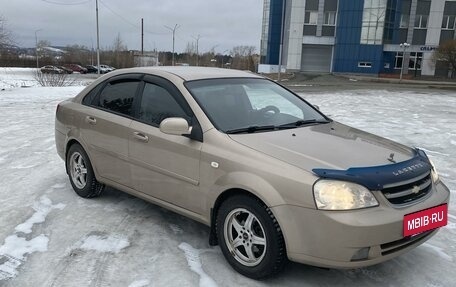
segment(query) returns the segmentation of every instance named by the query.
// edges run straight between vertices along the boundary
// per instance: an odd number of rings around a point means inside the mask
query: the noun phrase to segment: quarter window
[[[133,102],[139,83],[139,81],[123,81],[121,82],[116,82],[108,83],[107,85],[100,94],[98,106],[102,108],[118,113],[126,115],[131,115]]]
[[[151,124],[155,126],[159,126],[162,121],[167,118],[172,117],[180,117],[186,119],[190,124],[190,118],[170,93],[165,89],[157,85],[149,83],[146,83],[144,89],[141,100],[140,108],[138,117],[142,121]]]

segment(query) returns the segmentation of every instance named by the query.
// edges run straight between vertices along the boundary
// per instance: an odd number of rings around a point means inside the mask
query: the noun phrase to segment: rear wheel
[[[104,189],[104,185],[100,183],[96,180],[94,172],[92,166],[88,157],[86,153],[82,147],[78,144],[73,144],[70,148],[67,154],[67,163],[66,163],[71,184],[76,193],[80,196],[86,198],[90,198],[99,196]]]
[[[258,199],[244,195],[238,195],[227,199],[221,206],[218,213],[216,227],[219,244],[226,259],[234,269],[245,276],[255,279],[259,279],[273,275],[281,270],[286,262],[286,256],[285,245],[282,233],[277,221],[268,207]]]

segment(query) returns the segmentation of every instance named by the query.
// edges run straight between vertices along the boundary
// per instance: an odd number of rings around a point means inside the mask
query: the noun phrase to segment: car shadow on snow
[[[448,276],[454,267],[453,258],[444,258],[435,248],[430,248],[425,245],[384,263],[364,268],[343,270],[320,268],[292,262],[288,263],[283,272],[271,278],[260,281],[251,280],[235,272],[225,260],[218,246],[212,247],[208,245],[209,228],[205,225],[180,215],[154,204],[112,188],[106,188],[100,198],[87,200],[95,203],[107,212],[124,213],[128,216],[132,224],[138,224],[137,228],[141,229],[141,222],[152,221],[165,229],[165,234],[175,246],[176,253],[179,257],[179,243],[185,242],[198,250],[201,258],[202,267],[211,278],[220,286],[230,286],[234,283],[246,286],[302,286],[303,282],[309,285],[354,286],[373,286],[382,285],[387,283],[396,286],[409,286],[414,282],[419,285],[424,282],[445,286],[450,284]],[[231,282],[225,281],[228,275]]]

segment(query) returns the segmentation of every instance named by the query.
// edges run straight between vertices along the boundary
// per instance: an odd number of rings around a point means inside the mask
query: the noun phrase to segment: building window
[[[325,12],[324,15],[324,21],[323,25],[334,26],[335,26],[336,20],[336,12],[334,11],[330,11],[332,12]]]
[[[384,31],[385,19],[387,0],[365,0],[364,5],[362,24],[360,44],[370,44],[377,45],[382,44],[383,33]]]
[[[401,15],[400,24],[400,28],[408,28],[409,24],[409,15],[405,14],[403,14]]]
[[[448,30],[452,30],[455,29],[455,15],[444,15],[443,17],[442,24],[441,28],[444,29]]]
[[[410,53],[409,65],[409,69],[412,70],[421,70],[422,53],[417,53],[414,52]]]
[[[421,70],[421,66],[422,58],[423,53],[419,52],[420,53],[412,52],[411,51],[409,58],[409,62],[408,69],[411,70]],[[395,64],[395,69],[400,69],[402,68],[403,56],[403,52],[398,52],[396,53]]]
[[[370,68],[372,67],[372,63],[370,62],[358,62],[358,67],[365,68]]]
[[[317,23],[318,15],[318,11],[306,11],[305,14],[305,22],[303,23],[311,25],[316,25]]]
[[[428,16],[429,15],[416,15],[415,22],[415,23],[414,27],[419,29],[423,29],[427,28]]]
[[[397,52],[395,58],[395,64],[394,68],[396,69],[400,69],[402,68],[403,54],[402,52]]]

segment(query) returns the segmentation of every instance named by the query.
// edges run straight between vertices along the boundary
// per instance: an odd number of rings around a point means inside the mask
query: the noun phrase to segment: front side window
[[[258,129],[263,131],[297,127],[308,123],[315,124],[323,122],[327,122],[327,119],[299,97],[276,84],[268,80],[260,79],[238,78],[240,79],[217,79],[203,80],[187,82],[186,86],[205,112],[216,128],[227,133],[234,133],[243,129],[247,132],[254,132]]]
[[[137,91],[139,85],[139,81],[122,81],[118,82],[112,82],[107,84],[101,93],[99,99],[98,106],[104,109],[112,111],[118,113],[126,115],[132,115],[132,110],[133,100]]]
[[[179,104],[174,98],[167,90],[160,86],[150,83],[146,83],[142,94],[138,118],[142,121],[155,126],[159,126],[162,121],[167,118],[172,117],[180,117],[186,119],[190,123],[190,118],[185,112]]]

